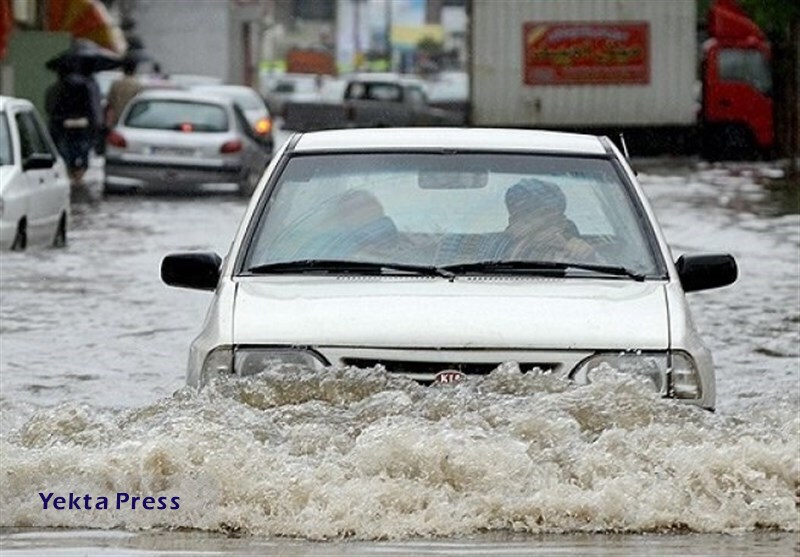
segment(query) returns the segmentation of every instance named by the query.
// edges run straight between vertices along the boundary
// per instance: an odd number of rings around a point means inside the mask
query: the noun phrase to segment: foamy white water
[[[216,385],[198,395],[185,391],[151,405],[131,410],[105,410],[69,403],[40,411],[2,442],[5,480],[0,490],[5,526],[149,529],[171,528],[322,539],[349,537],[357,539],[464,536],[487,531],[542,532],[732,532],[762,528],[796,531],[797,446],[800,418],[786,416],[782,423],[756,424],[657,399],[640,382],[622,376],[581,388],[549,375],[522,374],[510,364],[486,378],[455,387],[425,388],[377,370],[344,369],[320,372],[284,367],[269,371],[262,377]],[[180,499],[179,510],[43,510],[39,492],[114,497],[121,492]]]
[[[68,250],[1,255],[0,276],[0,547],[15,554],[129,554],[185,549],[233,554],[536,554],[639,554],[658,546],[668,553],[780,555],[796,552],[800,490],[800,217],[772,211],[757,180],[766,167],[710,168],[641,173],[641,177],[675,253],[730,251],[740,263],[740,280],[730,288],[689,295],[695,318],[714,353],[718,379],[718,412],[711,413],[654,397],[634,379],[620,375],[582,388],[545,374],[522,375],[513,363],[467,384],[431,389],[388,375],[379,369],[314,371],[277,368],[258,378],[216,385],[198,394],[182,388],[187,344],[199,329],[209,295],[167,288],[158,282],[158,261],[169,250],[226,249],[245,205],[239,200],[212,197],[200,199],[114,198],[80,211]],[[109,509],[44,510],[40,494],[108,497]],[[180,499],[179,509],[113,508],[118,493]],[[69,528],[54,538],[47,528]],[[321,546],[284,538],[325,541]],[[85,529],[103,529],[94,538]]]

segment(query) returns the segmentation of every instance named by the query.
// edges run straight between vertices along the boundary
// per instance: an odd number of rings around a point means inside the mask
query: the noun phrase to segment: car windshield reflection
[[[642,224],[641,209],[635,202],[630,189],[610,160],[599,158],[511,154],[483,154],[373,153],[334,156],[306,155],[292,158],[282,173],[253,233],[241,271],[280,263],[310,261],[337,261],[392,265],[404,265],[471,273],[528,272],[545,270],[533,263],[549,262],[551,269],[569,277],[576,268],[588,273],[634,278],[665,275],[663,263],[657,255],[652,230]]]

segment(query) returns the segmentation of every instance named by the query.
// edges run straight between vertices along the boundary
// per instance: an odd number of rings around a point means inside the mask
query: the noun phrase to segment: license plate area
[[[147,154],[158,156],[189,157],[196,157],[196,152],[194,149],[168,146],[151,146],[146,150]]]

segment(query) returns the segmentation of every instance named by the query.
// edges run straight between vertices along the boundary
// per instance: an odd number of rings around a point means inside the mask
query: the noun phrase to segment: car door
[[[63,171],[57,163],[57,156],[45,135],[44,129],[32,109],[23,109],[15,113],[15,120],[19,132],[21,163],[23,167],[23,186],[26,190],[27,206],[27,232],[30,243],[45,243],[55,231],[63,206],[63,185],[59,187],[59,181],[63,179]],[[48,155],[52,157],[53,163],[47,168],[32,168],[24,170],[25,163],[35,154]]]

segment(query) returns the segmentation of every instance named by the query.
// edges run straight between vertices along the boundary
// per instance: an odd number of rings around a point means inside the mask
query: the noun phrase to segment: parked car
[[[321,87],[320,79],[314,74],[282,73],[284,74],[271,74],[264,80],[263,95],[271,113],[277,116],[283,116],[284,107],[286,102],[299,99],[306,100],[318,100]]]
[[[32,103],[25,99],[0,96],[0,248],[18,250],[37,245],[51,245],[58,247],[66,246],[70,209],[70,184],[65,165],[58,153],[46,126]]]
[[[436,74],[426,81],[428,99],[430,106],[453,112],[459,116],[459,124],[464,125],[468,124],[469,100],[469,73],[461,71],[444,71]]]
[[[243,111],[255,135],[260,141],[271,157],[274,146],[272,117],[264,101],[256,91],[249,86],[224,84],[210,85],[204,84],[190,87],[194,90],[212,94],[218,94],[229,98],[236,102]]]
[[[218,376],[253,376],[274,363],[292,363],[318,368],[329,366],[383,366],[387,371],[427,383],[486,374],[504,362],[516,361],[524,372],[539,370],[587,383],[606,373],[633,373],[658,394],[711,409],[715,407],[715,377],[711,356],[695,328],[684,293],[731,285],[738,275],[735,261],[729,254],[683,255],[675,261],[633,171],[613,143],[605,137],[528,130],[461,128],[408,128],[404,129],[349,129],[299,134],[285,144],[256,191],[226,259],[214,253],[175,253],[163,258],[160,276],[167,285],[215,291],[205,326],[190,347],[188,383],[199,387]]]
[[[427,96],[425,82],[418,77],[391,73],[357,73],[344,78],[343,98],[332,100],[294,100],[285,102],[283,112],[283,129],[301,131],[358,127],[452,126],[464,124],[464,114],[432,106]]]
[[[246,196],[252,193],[270,157],[251,127],[243,111],[231,100],[218,95],[184,90],[146,90],[136,96],[124,110],[118,123],[108,134],[106,156],[106,189],[165,189],[183,191],[195,189],[203,184],[216,183],[236,183],[241,194]]]

